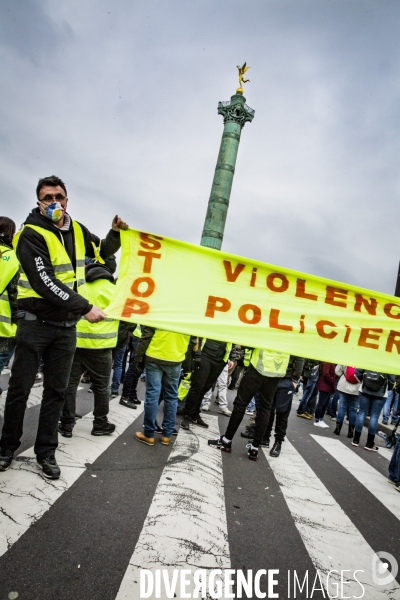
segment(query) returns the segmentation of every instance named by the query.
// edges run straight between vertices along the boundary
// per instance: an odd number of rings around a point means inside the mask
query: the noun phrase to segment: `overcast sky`
[[[0,0],[0,66],[2,87],[0,117],[1,170],[0,175],[1,213],[13,218],[19,227],[35,204],[35,189],[38,178],[55,173],[67,183],[70,215],[104,237],[116,212],[132,226],[197,244],[200,239],[223,127],[223,118],[217,114],[217,101],[229,99],[237,87],[237,64],[251,65],[245,95],[256,116],[243,129],[222,249],[243,256],[393,294],[400,256],[399,223],[400,78],[399,73],[400,29],[400,2],[396,0],[189,0]]]

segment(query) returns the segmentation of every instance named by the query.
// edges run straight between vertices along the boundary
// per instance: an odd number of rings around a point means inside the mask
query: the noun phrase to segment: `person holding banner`
[[[63,181],[54,175],[39,180],[36,190],[37,205],[28,216],[22,230],[15,235],[13,242],[21,266],[18,287],[18,322],[15,354],[6,401],[0,449],[0,471],[5,471],[10,467],[15,451],[19,448],[23,430],[23,420],[30,391],[36,377],[41,358],[44,362],[43,373],[43,395],[34,450],[38,466],[46,478],[57,479],[61,476],[55,457],[55,452],[58,445],[57,429],[76,345],[76,323],[83,317],[91,323],[102,321],[105,317],[104,312],[79,294],[79,287],[85,283],[84,274],[85,256],[102,260],[116,253],[120,246],[120,229],[128,229],[128,225],[116,215],[112,222],[112,228],[103,241],[86,228],[72,219],[67,212],[68,200],[66,187]]]
[[[93,426],[91,435],[98,436],[109,435],[114,432],[116,426],[108,421],[109,403],[110,394],[109,385],[112,366],[112,351],[117,344],[119,321],[114,319],[107,318],[98,323],[91,323],[84,319],[79,319],[76,332],[77,338],[76,347],[67,388],[64,397],[64,404],[58,428],[59,433],[66,438],[71,438],[76,416],[76,395],[82,374],[86,371],[90,377],[94,397]],[[90,302],[105,311],[115,290],[115,286],[113,274],[116,269],[116,260],[114,255],[105,260],[103,264],[97,262],[87,265],[85,273],[86,282],[82,287],[80,293]]]
[[[289,362],[290,354],[266,349],[257,348],[253,350],[250,364],[240,383],[237,395],[233,405],[233,410],[225,434],[219,438],[208,441],[208,445],[213,448],[230,453],[232,449],[232,440],[244,416],[247,406],[255,394],[259,391],[259,402],[256,423],[254,440],[247,444],[248,456],[250,460],[256,461],[258,457],[258,449],[264,437],[268,425],[273,399],[280,380],[285,376]]]
[[[170,332],[142,326],[142,334],[136,352],[134,360],[138,371],[143,370],[143,364],[146,369],[146,392],[144,406],[144,432],[136,431],[135,438],[139,441],[150,446],[154,446],[154,434],[156,430],[156,421],[159,404],[160,395],[163,391],[164,405],[164,416],[162,424],[161,444],[169,445],[175,426],[175,422],[178,400],[178,390],[181,366],[189,346],[195,347],[198,339],[187,335]]]

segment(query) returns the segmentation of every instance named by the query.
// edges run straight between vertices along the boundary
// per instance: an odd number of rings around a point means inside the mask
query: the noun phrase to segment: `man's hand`
[[[89,312],[84,315],[84,318],[88,320],[91,323],[96,323],[101,321],[105,319],[106,314],[99,308],[95,306],[92,306],[92,308]]]
[[[114,231],[127,230],[129,227],[127,223],[126,223],[120,218],[116,215],[113,220],[112,223],[112,228]]]

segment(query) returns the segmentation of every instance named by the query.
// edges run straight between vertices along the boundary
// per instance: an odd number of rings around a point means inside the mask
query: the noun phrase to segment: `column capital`
[[[229,122],[233,122],[237,124],[242,128],[246,122],[251,122],[254,117],[255,111],[246,104],[244,96],[240,94],[236,94],[232,96],[230,101],[220,101],[218,104],[218,114],[223,116],[225,124]]]

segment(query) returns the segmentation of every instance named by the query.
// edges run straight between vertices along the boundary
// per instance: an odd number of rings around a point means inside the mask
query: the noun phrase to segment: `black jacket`
[[[78,321],[80,317],[90,311],[92,307],[87,300],[55,278],[53,267],[51,263],[47,245],[43,237],[30,227],[25,227],[20,236],[17,248],[17,256],[34,291],[39,294],[42,298],[28,298],[18,300],[18,310],[24,310],[32,313],[41,319],[55,322],[72,321]],[[39,226],[56,234],[64,246],[75,270],[76,267],[76,259],[74,234],[72,222],[68,231],[61,231],[47,218],[40,214],[39,208],[34,208],[24,223]],[[110,230],[105,239],[101,241],[101,255],[103,259],[115,254],[120,247],[120,233]],[[89,232],[87,228],[81,225],[85,243],[85,255],[94,259],[94,251],[92,241],[98,247],[101,239]],[[62,298],[53,292],[43,281],[39,274],[43,270],[56,286],[66,292],[66,299]],[[44,267],[40,272],[35,262],[35,258],[40,258]]]
[[[284,379],[289,378],[297,382],[302,374],[305,362],[306,359],[291,355],[289,361],[286,373]]]

